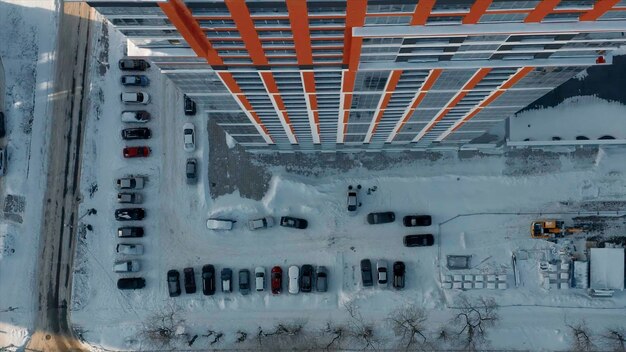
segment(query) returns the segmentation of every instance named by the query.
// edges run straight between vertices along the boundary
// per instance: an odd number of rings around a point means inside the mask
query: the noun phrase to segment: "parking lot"
[[[487,158],[420,160],[374,171],[356,167],[320,177],[298,175],[275,167],[265,169],[272,177],[262,200],[242,198],[237,190],[212,200],[208,172],[210,160],[206,113],[190,117],[183,114],[183,95],[153,69],[146,71],[151,84],[144,88],[151,96],[151,102],[144,107],[154,117],[144,125],[152,130],[150,140],[123,141],[120,131],[129,125],[121,122],[120,113],[129,108],[120,102],[119,93],[139,88],[123,89],[119,81],[120,71],[113,65],[100,83],[104,97],[88,118],[81,188],[84,196],[74,279],[72,322],[89,331],[83,337],[112,349],[137,348],[137,328],[153,314],[173,305],[190,326],[190,334],[202,334],[208,325],[231,332],[241,328],[253,333],[259,326],[305,318],[315,330],[330,320],[345,320],[345,304],[357,304],[364,314],[380,324],[391,310],[406,304],[415,304],[444,316],[459,294],[494,296],[502,306],[525,303],[539,304],[554,303],[554,299],[535,287],[516,289],[510,283],[506,290],[465,291],[442,289],[442,260],[447,255],[473,254],[477,270],[487,275],[509,271],[511,252],[520,248],[531,250],[549,247],[546,241],[529,239],[530,216],[517,216],[516,212],[549,212],[560,207],[559,202],[611,199],[624,190],[621,152],[605,153],[595,162],[581,166],[564,158],[553,174],[506,176],[509,160],[496,156]],[[131,175],[147,178],[142,192],[145,220],[116,222],[114,213],[119,207],[115,179]],[[380,286],[362,287],[360,260],[370,258],[374,271],[378,260],[388,261],[388,271],[395,260],[406,263],[406,286],[401,290]],[[326,266],[328,273],[328,292],[287,294],[287,271],[290,265]],[[239,293],[237,271],[263,266],[268,278],[271,267],[279,265],[283,271],[283,293],[272,295],[267,280],[264,292]],[[250,231],[246,221],[271,215],[277,223],[282,215],[308,219],[307,230],[278,227]],[[201,269],[206,264],[214,265],[217,275],[217,292],[210,297],[202,294]],[[436,244],[431,247],[404,247],[404,235],[432,233]],[[402,225],[403,215],[430,214],[434,223],[427,227],[408,228]],[[180,272],[182,295],[169,298],[166,273],[173,268]],[[138,290],[118,290],[116,284],[119,277],[145,277],[146,288]],[[365,221],[368,212],[395,211],[395,222],[371,226]],[[115,261],[136,258],[142,266],[138,273],[120,274],[113,271]],[[354,215],[348,214],[346,197],[349,185],[362,185],[358,195],[361,205]],[[144,226],[145,234],[143,238],[118,239],[116,230],[121,226]],[[141,256],[117,255],[115,250],[117,243],[143,244],[145,251]],[[206,228],[207,218],[235,219],[232,231],[214,231]],[[196,147],[192,153],[184,150],[183,124],[195,124]],[[185,164],[188,157],[196,157],[199,171],[197,184],[186,184]],[[122,158],[123,147],[144,145],[151,149],[148,158]],[[219,272],[226,267],[233,269],[233,293],[220,291]],[[184,293],[183,268],[194,267],[197,290],[192,294]],[[565,305],[590,305],[576,295],[560,294],[559,302]],[[460,214],[512,212],[509,216],[477,216],[446,222]],[[504,320],[501,328],[514,328],[517,322]],[[111,53],[110,61],[117,63],[121,53]],[[227,343],[235,343],[232,333]],[[498,346],[508,346],[504,338]]]

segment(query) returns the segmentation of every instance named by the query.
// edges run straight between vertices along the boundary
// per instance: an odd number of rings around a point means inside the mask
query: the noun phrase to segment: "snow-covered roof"
[[[623,290],[624,286],[625,252],[623,248],[591,248],[590,269],[590,287],[594,289],[610,289]]]

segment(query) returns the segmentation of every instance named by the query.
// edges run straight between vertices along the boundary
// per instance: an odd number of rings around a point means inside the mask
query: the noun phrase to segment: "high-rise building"
[[[94,0],[89,2],[132,42],[130,55],[147,57],[241,145],[252,151],[412,150],[441,146],[459,146],[469,143],[497,124],[589,66],[611,63],[610,51],[626,42],[626,0],[612,0],[382,0],[247,0],[190,0],[142,1]]]

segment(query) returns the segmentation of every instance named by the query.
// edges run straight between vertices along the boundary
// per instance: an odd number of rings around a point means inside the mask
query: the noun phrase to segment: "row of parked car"
[[[146,178],[139,176],[128,176],[116,180],[117,196],[118,203],[135,205],[142,204],[144,200],[143,194],[139,191],[145,187]],[[140,207],[117,208],[114,214],[117,221],[139,221],[144,219],[146,215],[145,209]],[[149,140],[152,136],[152,131],[146,127],[132,127],[124,127],[121,132],[122,139],[126,141],[137,140]],[[115,261],[113,268],[115,273],[132,273],[141,271],[141,260],[133,258]],[[134,91],[132,92],[121,92],[120,97],[123,104],[149,104],[151,95],[143,91]],[[147,123],[151,118],[150,113],[142,110],[123,111],[121,115],[123,124]],[[147,87],[150,83],[149,78],[142,74],[134,73],[122,75],[120,81],[123,87]],[[146,71],[151,65],[144,60],[133,59],[121,59],[118,64],[121,71]],[[117,255],[128,256],[141,256],[144,252],[143,244],[127,243],[118,243],[116,249]],[[146,157],[150,155],[151,149],[147,146],[125,146],[123,150],[124,158]],[[127,226],[118,228],[118,238],[138,238],[144,236],[144,229],[140,226]],[[140,277],[118,279],[118,289],[137,289],[145,287],[145,279]]]
[[[389,282],[391,279],[391,285],[396,289],[401,289],[405,287],[405,277],[406,267],[404,262],[400,261],[394,262],[392,266],[392,275],[389,275],[388,270],[388,265],[386,260],[378,260],[376,263],[376,280],[377,286],[383,288],[389,286]],[[363,259],[360,263],[362,282],[363,287],[369,287],[374,286],[374,278],[372,268],[372,262],[368,259]]]
[[[206,223],[207,228],[213,230],[232,230],[234,225],[238,221],[224,218],[209,218]],[[308,221],[304,219],[290,216],[282,216],[280,219],[279,226],[298,229],[306,229],[308,226]],[[250,230],[255,230],[274,227],[275,223],[275,219],[271,216],[261,217],[263,218],[252,219],[247,222],[247,225]]]
[[[319,266],[315,269],[312,265],[306,264],[301,267],[293,265],[288,268],[288,292],[293,295],[302,292],[326,292],[328,288],[328,270],[323,266]],[[254,281],[254,290],[258,292],[266,291],[267,281],[269,281],[269,288],[272,294],[281,294],[283,290],[283,269],[279,266],[271,267],[269,280],[266,279],[266,271],[265,267],[260,266],[255,268],[252,281],[250,269],[241,269],[238,273],[238,284],[239,292],[243,295],[247,295],[251,292]],[[208,264],[202,267],[201,277],[202,283],[202,291],[204,295],[214,295],[216,291],[216,283],[217,279],[215,266]],[[173,269],[168,271],[167,278],[169,296],[174,298],[182,294],[179,270]],[[229,293],[233,292],[234,283],[233,270],[229,268],[223,268],[220,273],[220,288],[222,292]],[[197,292],[194,267],[183,268],[184,289],[186,294],[193,294]]]

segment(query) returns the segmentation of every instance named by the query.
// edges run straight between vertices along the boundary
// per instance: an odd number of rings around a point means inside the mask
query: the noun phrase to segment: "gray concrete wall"
[[[5,101],[5,79],[4,70],[2,62],[2,58],[0,56],[0,111],[4,111],[5,107],[4,105]]]

